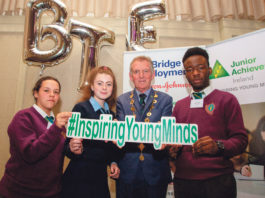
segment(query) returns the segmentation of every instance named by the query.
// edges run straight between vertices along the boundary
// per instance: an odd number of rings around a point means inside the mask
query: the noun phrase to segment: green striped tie
[[[141,94],[139,95],[140,99],[140,103],[139,101],[141,108],[141,110],[142,112],[145,106],[145,102],[146,94]]]
[[[195,92],[193,93],[194,99],[202,99],[203,93],[204,92]]]
[[[54,122],[54,117],[52,116],[46,116],[45,119],[49,122],[53,124]]]

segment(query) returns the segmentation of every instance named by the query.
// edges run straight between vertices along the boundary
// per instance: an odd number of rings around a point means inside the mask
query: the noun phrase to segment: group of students
[[[7,198],[38,198],[45,197],[50,198],[69,197],[110,197],[107,182],[107,165],[111,163],[111,177],[118,178],[119,172],[114,151],[117,147],[111,142],[94,141],[65,138],[66,126],[68,120],[71,116],[72,112],[62,112],[57,114],[55,120],[52,110],[58,102],[60,97],[61,87],[60,83],[55,77],[47,76],[39,79],[36,83],[33,89],[33,94],[36,103],[31,107],[20,111],[15,115],[8,128],[8,133],[10,140],[10,152],[11,156],[6,165],[5,172],[0,184],[0,196]],[[91,71],[89,79],[89,84],[79,102],[73,107],[73,112],[80,112],[82,118],[93,119],[99,119],[100,114],[104,113],[113,114],[113,109],[115,105],[117,88],[117,84],[112,70],[105,66],[97,67]],[[64,154],[71,159],[71,160],[63,176],[63,164]],[[82,145],[78,144],[82,141]]]
[[[82,198],[89,197],[106,198],[110,197],[107,179],[107,166],[110,165],[110,177],[117,180],[116,194],[118,198],[132,198],[136,197],[151,198],[161,198],[166,197],[167,186],[171,179],[168,157],[173,157],[176,169],[174,180],[175,197],[223,197],[232,198],[236,197],[236,186],[233,174],[233,165],[230,158],[243,152],[247,144],[247,136],[245,131],[240,107],[235,97],[228,93],[211,89],[209,85],[209,76],[212,72],[209,66],[209,58],[207,52],[203,49],[197,47],[188,49],[183,58],[183,63],[186,77],[193,89],[191,95],[177,102],[173,110],[172,105],[172,97],[167,94],[152,89],[151,83],[155,76],[152,60],[148,57],[143,56],[137,57],[131,62],[129,76],[136,89],[123,94],[116,100],[117,83],[111,69],[105,66],[97,67],[92,70],[88,78],[88,85],[83,91],[83,96],[74,107],[72,112],[80,112],[82,118],[91,119],[99,119],[101,114],[112,114],[115,119],[123,121],[126,115],[134,115],[136,121],[159,122],[162,116],[174,116],[177,123],[194,123],[198,125],[199,140],[192,146],[166,145],[160,150],[155,150],[151,144],[145,144],[127,143],[122,149],[117,147],[115,143],[95,140],[84,140],[76,138],[65,138],[65,127],[72,113],[68,112],[57,113],[55,120],[52,110],[59,100],[60,96],[61,86],[58,80],[50,76],[40,78],[36,83],[32,91],[36,102],[32,107],[20,111],[15,115],[8,128],[8,133],[10,140],[10,152],[11,156],[7,163],[4,175],[0,182],[0,198]],[[63,175],[63,163],[64,155],[71,159]],[[195,103],[195,95],[202,97]]]

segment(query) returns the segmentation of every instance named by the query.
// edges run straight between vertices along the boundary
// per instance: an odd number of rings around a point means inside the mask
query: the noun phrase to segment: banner
[[[261,30],[230,39],[222,42],[207,46],[207,50],[210,56],[210,63],[213,70],[212,74],[210,77],[212,86],[215,88],[230,92],[236,96],[240,104],[247,104],[265,102],[265,71],[264,67],[265,63],[265,54],[264,56],[265,48],[265,29]]]
[[[265,101],[265,71],[264,67],[265,63],[265,58],[264,54],[265,50],[265,28],[264,29],[240,36],[211,45],[205,46],[199,46],[208,50],[209,56],[209,61],[213,71],[210,77],[210,82],[212,87],[229,92],[236,96],[240,104],[247,104],[263,102]],[[130,64],[133,58],[140,55],[149,56],[153,61],[155,72],[155,79],[152,85],[154,89],[167,93],[173,97],[173,101],[175,102],[185,97],[189,94],[191,88],[185,77],[185,72],[183,68],[182,59],[184,54],[189,47],[184,47],[180,48],[174,48],[127,52],[124,53],[124,63],[123,86],[123,90],[124,92],[132,90],[133,86],[129,78],[129,70]]]

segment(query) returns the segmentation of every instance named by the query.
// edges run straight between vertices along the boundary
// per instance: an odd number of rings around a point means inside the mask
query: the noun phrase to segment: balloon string
[[[42,76],[45,68],[45,65],[43,63],[41,66],[41,70],[39,74],[41,76]]]

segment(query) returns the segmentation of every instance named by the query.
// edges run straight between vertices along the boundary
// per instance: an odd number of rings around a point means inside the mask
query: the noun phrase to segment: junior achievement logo
[[[212,70],[212,74],[208,77],[211,79],[214,79],[224,77],[229,76],[229,74],[224,68],[221,63],[217,60],[216,60],[215,64]]]
[[[259,71],[264,70],[264,64],[259,64],[256,62],[257,58],[255,57],[251,58],[246,58],[242,60],[233,60],[231,65],[230,66],[232,69],[231,75],[233,76],[236,75],[244,74],[252,72],[256,72]],[[209,77],[210,79],[214,79],[223,77],[230,76],[229,74],[223,66],[219,61],[220,60],[216,60],[212,73]]]
[[[247,73],[258,71],[264,70],[264,64],[260,64],[256,63],[256,57],[252,57],[254,58],[246,58],[242,60],[237,61],[233,61],[233,65],[232,63],[231,68],[233,68],[232,75],[235,75]]]

